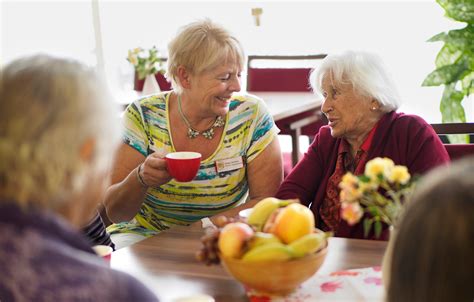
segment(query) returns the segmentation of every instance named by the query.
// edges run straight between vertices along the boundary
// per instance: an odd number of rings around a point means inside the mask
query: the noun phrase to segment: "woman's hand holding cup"
[[[139,172],[140,177],[147,186],[153,187],[157,187],[166,183],[170,181],[172,178],[167,169],[167,163],[163,155],[157,152],[155,152],[147,156],[145,160],[141,165]]]

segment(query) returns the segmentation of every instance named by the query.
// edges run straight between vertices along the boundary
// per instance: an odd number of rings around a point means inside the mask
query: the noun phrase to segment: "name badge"
[[[241,156],[233,158],[225,159],[224,159],[216,161],[215,166],[217,174],[218,173],[236,170],[244,167],[243,159]]]

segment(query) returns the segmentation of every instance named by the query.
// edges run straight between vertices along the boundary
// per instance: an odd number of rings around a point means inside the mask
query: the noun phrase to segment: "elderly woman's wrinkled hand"
[[[167,164],[164,158],[164,155],[159,153],[160,152],[156,152],[149,155],[141,165],[140,174],[141,179],[143,180],[145,184],[151,187],[156,187],[169,182],[172,178],[167,169]]]

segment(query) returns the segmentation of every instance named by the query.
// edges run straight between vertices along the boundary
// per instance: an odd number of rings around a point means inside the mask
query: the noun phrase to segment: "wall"
[[[106,68],[110,83],[117,95],[122,97],[131,88],[133,71],[126,59],[127,50],[136,47],[150,47],[154,45],[164,50],[169,40],[173,37],[180,26],[203,17],[208,17],[224,25],[241,40],[248,54],[286,54],[329,53],[346,49],[363,49],[379,53],[388,65],[398,85],[403,101],[402,111],[421,115],[430,122],[440,122],[439,103],[442,87],[421,87],[421,83],[426,75],[434,69],[434,60],[442,43],[427,43],[426,40],[437,33],[461,26],[443,16],[443,11],[435,1],[228,1],[107,1],[99,0],[99,4]],[[94,65],[94,38],[90,11],[91,1],[33,1],[26,2],[4,1],[2,16],[2,57],[7,61],[13,57],[38,50],[52,51],[77,57]],[[262,7],[261,27],[256,27],[251,12],[252,7]],[[466,101],[468,120],[474,121],[474,101]]]

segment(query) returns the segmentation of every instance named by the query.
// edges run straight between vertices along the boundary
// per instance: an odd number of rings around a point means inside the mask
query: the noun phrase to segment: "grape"
[[[225,226],[228,222],[229,220],[226,216],[222,216],[222,215],[216,218],[214,223],[217,227],[221,228]]]

